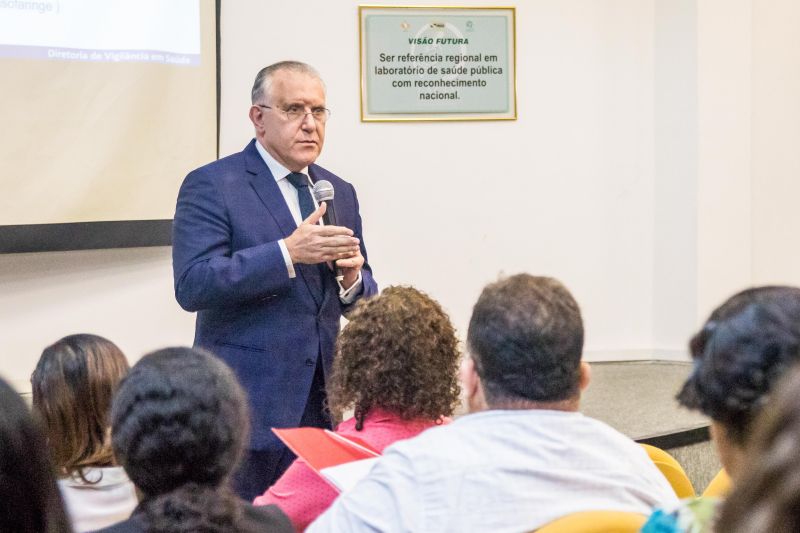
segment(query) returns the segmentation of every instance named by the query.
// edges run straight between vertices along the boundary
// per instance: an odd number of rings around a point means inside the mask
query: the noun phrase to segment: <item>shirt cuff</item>
[[[340,301],[344,304],[348,304],[353,303],[360,294],[363,285],[361,271],[359,271],[357,279],[351,287],[347,289],[344,289],[339,281],[337,280],[340,289],[339,296]]]
[[[285,243],[283,239],[279,239],[278,244],[280,249],[288,272],[289,278],[295,278],[296,276],[292,261]],[[360,271],[359,274],[360,277]]]

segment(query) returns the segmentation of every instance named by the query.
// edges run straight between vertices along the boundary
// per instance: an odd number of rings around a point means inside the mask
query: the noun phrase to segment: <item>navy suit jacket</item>
[[[290,235],[297,228],[277,183],[256,148],[254,139],[243,151],[211,163],[191,172],[185,179],[179,193],[173,227],[173,262],[175,294],[178,302],[186,311],[197,311],[194,345],[209,350],[225,361],[234,371],[248,395],[251,412],[251,450],[275,450],[283,447],[269,428],[298,426],[304,409],[319,356],[327,373],[330,368],[341,317],[348,307],[340,302],[335,275],[324,265],[294,264],[296,277],[291,279],[277,241]],[[349,227],[361,241],[361,252],[366,260],[362,270],[363,287],[361,297],[377,294],[377,287],[366,259],[358,202],[353,186],[315,164],[308,170],[312,181],[326,179],[332,183],[335,193],[334,203],[338,225]]]

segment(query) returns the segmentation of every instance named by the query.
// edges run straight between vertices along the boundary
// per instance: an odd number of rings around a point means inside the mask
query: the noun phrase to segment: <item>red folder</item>
[[[358,460],[377,457],[381,454],[362,441],[356,438],[347,438],[328,430],[310,427],[279,429],[275,428],[271,429],[297,456],[302,458],[310,467],[319,473],[323,468],[327,468]]]

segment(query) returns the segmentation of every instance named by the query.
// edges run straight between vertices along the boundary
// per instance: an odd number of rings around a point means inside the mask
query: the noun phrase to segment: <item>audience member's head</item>
[[[0,378],[0,531],[19,533],[59,533],[71,531],[57,486],[43,434],[21,397],[4,381]]]
[[[770,392],[776,382],[794,362],[800,359],[800,289],[781,286],[748,289],[734,295],[713,312],[702,329],[690,340],[690,349],[694,362],[694,369],[678,396],[679,402],[686,407],[699,410],[712,419],[712,432],[723,464],[730,475],[735,479],[745,458],[744,453],[753,422],[767,400]]]
[[[377,297],[360,301],[349,317],[350,321],[340,334],[332,372],[328,386],[328,403],[334,418],[340,419],[345,410],[354,408],[357,421],[357,429],[361,429],[365,415],[370,409],[379,408],[393,413],[407,420],[416,419],[438,420],[452,413],[458,402],[459,390],[457,379],[457,368],[460,355],[456,336],[450,320],[438,303],[422,292],[410,287],[388,287]]]
[[[31,377],[34,407],[42,418],[48,442],[58,474],[62,476],[76,475],[84,479],[83,469],[87,467],[113,465],[114,461],[109,435],[110,422],[109,417],[113,393],[129,368],[126,358],[116,345],[102,337],[86,334],[66,336],[44,350]]]
[[[800,367],[796,367],[776,389],[774,395],[755,424],[755,431],[747,450],[747,463],[740,476],[739,482],[726,500],[715,530],[730,533],[768,532],[773,533],[794,533],[800,530]]]
[[[241,456],[248,432],[248,420],[245,396],[232,371],[223,363],[211,355],[190,348],[168,348],[151,353],[140,360],[121,383],[112,407],[112,440],[115,453],[143,497],[138,513],[142,514],[149,530],[190,531],[238,531],[236,522],[241,512],[241,503],[227,490],[226,482]],[[219,529],[209,528],[212,523]]]
[[[471,411],[486,408],[545,408],[576,410],[581,391],[589,382],[589,366],[581,362],[584,334],[579,306],[567,289],[556,279],[519,274],[498,281],[485,287],[474,307],[468,330],[467,343],[470,356],[461,372]]]

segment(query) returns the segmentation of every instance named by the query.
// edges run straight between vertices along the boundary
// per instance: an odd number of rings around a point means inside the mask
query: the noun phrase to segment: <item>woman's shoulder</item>
[[[283,532],[290,533],[294,533],[294,529],[287,515],[276,505],[254,506],[250,504],[246,504],[244,510],[244,516],[247,523],[245,531],[265,531],[279,533]]]
[[[243,502],[243,519],[238,530],[242,533],[258,532],[291,533],[295,531],[286,515],[276,505],[254,506]],[[93,532],[96,533],[144,533],[148,529],[142,513],[134,513],[129,519],[106,528]]]

